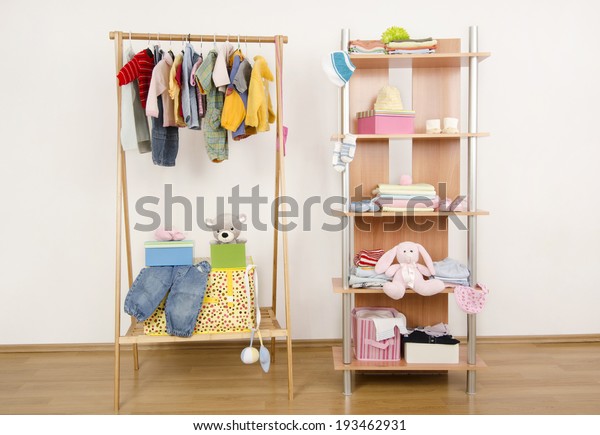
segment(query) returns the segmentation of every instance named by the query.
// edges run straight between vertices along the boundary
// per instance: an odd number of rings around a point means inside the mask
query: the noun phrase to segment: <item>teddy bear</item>
[[[204,219],[206,224],[213,233],[215,240],[211,240],[210,244],[237,244],[246,243],[245,239],[239,237],[242,229],[242,224],[246,222],[246,214],[234,215],[227,213],[225,214],[219,214],[215,219],[209,218]]]
[[[397,300],[403,297],[407,288],[411,288],[417,293],[423,296],[432,296],[444,290],[445,286],[444,282],[438,279],[431,279],[425,280],[424,276],[429,277],[435,274],[435,270],[431,258],[423,246],[417,243],[407,241],[399,244],[384,254],[377,262],[375,266],[375,272],[379,274],[384,273],[389,277],[393,277],[392,281],[384,284],[383,289],[384,293],[393,299]],[[417,263],[419,259],[419,252],[425,262],[426,266]],[[394,257],[398,260],[397,264],[392,264]]]

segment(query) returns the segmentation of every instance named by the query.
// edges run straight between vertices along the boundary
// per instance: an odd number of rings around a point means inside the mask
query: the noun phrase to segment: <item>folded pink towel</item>
[[[436,196],[435,199],[430,200],[424,199],[413,199],[409,200],[401,199],[396,199],[392,200],[379,198],[375,202],[382,207],[405,208],[412,208],[416,209],[423,208],[432,208],[436,209],[439,205],[439,197]]]

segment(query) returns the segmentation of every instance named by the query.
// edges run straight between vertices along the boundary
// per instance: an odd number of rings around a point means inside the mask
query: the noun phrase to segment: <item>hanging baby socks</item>
[[[334,144],[333,156],[332,163],[335,170],[339,172],[343,172],[345,169],[345,164],[341,159],[341,155],[342,143],[338,141],[335,141]]]
[[[356,144],[356,139],[357,139],[356,135],[348,133],[344,135],[342,142],[341,153],[341,161],[345,163],[350,163],[353,159],[355,154]]]
[[[346,168],[346,164],[351,162],[354,158],[356,146],[356,142],[357,136],[353,134],[348,133],[343,136],[342,142],[336,140],[334,143],[333,157],[332,162],[334,169],[339,172],[343,172]]]

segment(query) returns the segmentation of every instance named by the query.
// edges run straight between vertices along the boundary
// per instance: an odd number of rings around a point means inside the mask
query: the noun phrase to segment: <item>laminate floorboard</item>
[[[256,365],[242,365],[236,349],[164,349],[140,350],[140,370],[134,372],[131,351],[122,351],[121,388],[121,414],[236,414],[249,415],[272,414],[278,415],[305,414],[323,415],[334,414],[455,415],[473,414],[490,415],[600,415],[600,343],[573,344],[480,344],[477,351],[489,367],[477,372],[477,395],[465,395],[466,372],[459,371],[440,374],[394,374],[386,373],[354,374],[353,396],[342,395],[342,372],[334,371],[331,348],[294,348],[294,375],[295,399],[287,401],[287,370],[285,349],[278,349],[276,361],[267,375]],[[88,351],[82,352],[0,353],[0,414],[113,414],[113,356],[112,352]]]

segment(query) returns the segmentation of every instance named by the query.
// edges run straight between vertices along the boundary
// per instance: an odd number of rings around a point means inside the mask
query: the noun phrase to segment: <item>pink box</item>
[[[374,115],[372,116],[358,118],[357,134],[414,134],[414,115]]]
[[[376,332],[374,323],[372,319],[362,318],[357,315],[360,311],[372,310],[387,311],[392,313],[394,317],[402,317],[403,315],[393,308],[383,307],[361,307],[352,309],[352,331],[354,351],[357,360],[386,361],[396,361],[401,359],[401,336],[398,328],[394,328],[394,337],[379,341],[376,340]]]

